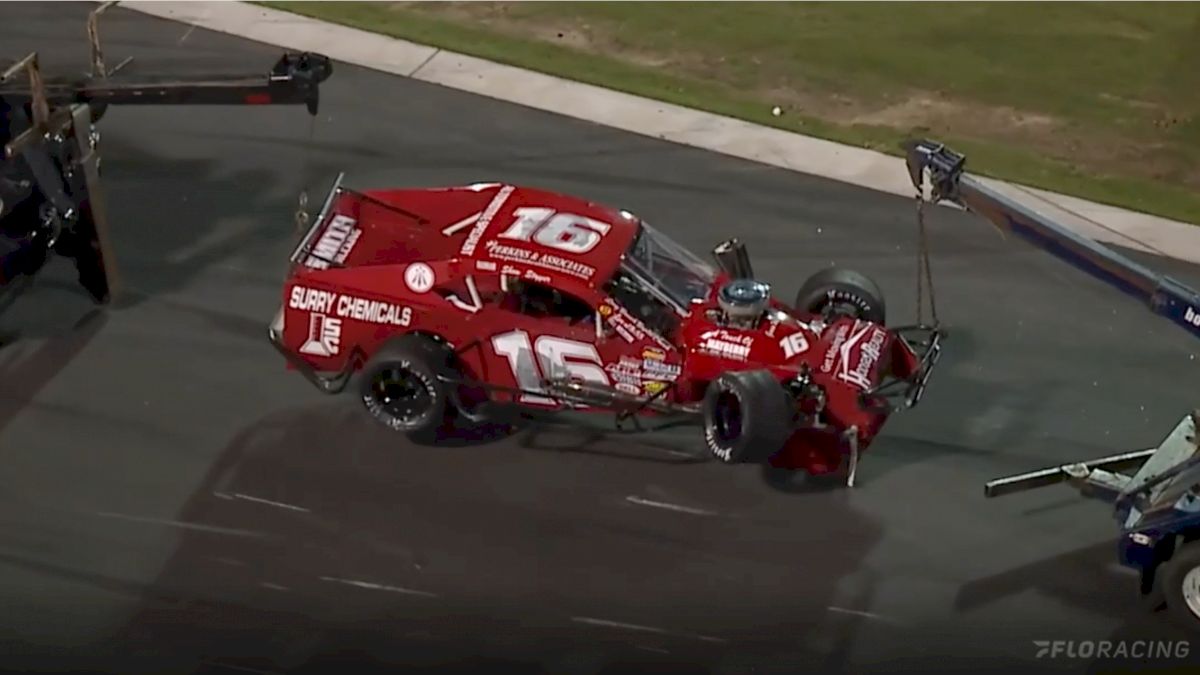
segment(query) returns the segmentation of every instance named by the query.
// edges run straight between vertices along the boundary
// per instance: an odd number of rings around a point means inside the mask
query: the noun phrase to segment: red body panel
[[[684,403],[702,400],[706,385],[725,371],[767,367],[782,380],[797,377],[804,368],[827,395],[825,418],[831,430],[798,432],[773,462],[819,473],[836,469],[842,454],[838,433],[857,426],[860,449],[868,446],[889,414],[862,406],[861,396],[890,372],[904,377],[920,366],[914,353],[884,327],[847,318],[825,326],[774,301],[773,319],[752,332],[724,328],[713,322],[714,300],[694,303],[672,336],[659,336],[605,291],[604,284],[612,277],[639,230],[639,221],[627,213],[546,191],[495,184],[452,188],[336,193],[324,218],[303,243],[312,254],[299,256],[283,289],[282,347],[319,372],[337,372],[362,365],[388,337],[415,331],[439,336],[459,350],[466,376],[500,387],[539,391],[538,380],[551,368],[565,369],[572,376],[643,397],[670,388],[669,400]],[[544,316],[516,309],[521,300],[506,292],[506,279],[534,281],[578,298],[586,308],[578,317]],[[533,393],[519,396],[527,405],[559,407],[559,402]]]

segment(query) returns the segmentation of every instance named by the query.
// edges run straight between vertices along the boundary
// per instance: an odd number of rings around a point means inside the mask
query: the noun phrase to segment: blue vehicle
[[[1153,607],[1165,606],[1185,626],[1200,631],[1200,451],[1195,434],[1200,410],[1183,419],[1157,448],[1053,467],[993,480],[985,484],[985,497],[992,498],[1052,485],[1065,483],[1077,488],[1083,496],[1111,503],[1120,528],[1119,553],[1120,564],[1140,572],[1140,591]]]
[[[1156,608],[1165,603],[1171,614],[1187,627],[1200,632],[1200,455],[1196,435],[1200,414],[1199,409],[1183,419],[1157,448],[1053,467],[993,480],[985,485],[985,497],[992,498],[1056,484],[1070,484],[1085,496],[1110,502],[1120,527],[1119,562],[1140,572],[1142,595]],[[966,158],[935,142],[921,141],[906,145],[908,171],[918,194],[918,220],[923,230],[920,207],[926,202],[950,202],[987,219],[1002,230],[1015,235],[1128,294],[1146,300],[1148,308],[1200,338],[1200,294],[1172,278],[1158,274],[1010,198],[963,172]]]

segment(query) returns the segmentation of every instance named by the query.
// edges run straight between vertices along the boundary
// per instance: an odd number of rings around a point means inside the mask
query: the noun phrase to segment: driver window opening
[[[603,290],[646,326],[668,340],[673,340],[680,323],[680,319],[674,309],[646,290],[640,282],[623,270],[618,270],[611,280],[604,285]],[[611,336],[616,331],[605,321],[604,334]]]
[[[506,284],[507,290],[501,290],[498,299],[502,309],[534,318],[557,318],[565,320],[570,325],[577,325],[593,319],[595,311],[589,304],[570,294],[564,293],[546,285],[525,280],[509,279]]]

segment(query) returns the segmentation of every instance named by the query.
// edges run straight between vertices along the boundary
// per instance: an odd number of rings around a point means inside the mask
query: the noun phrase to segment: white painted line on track
[[[206,666],[213,668],[219,668],[237,672],[250,673],[257,675],[280,675],[279,671],[271,671],[242,666],[227,664],[214,661],[204,661],[200,664]]]
[[[286,503],[269,500],[240,493],[236,493],[231,497],[238,499],[271,506],[283,509],[306,513],[311,513],[310,509]]]
[[[180,38],[176,44],[181,46],[194,31],[198,26],[192,23],[187,30]]]
[[[636,496],[631,495],[626,497],[625,501],[638,505],[694,515],[709,516],[718,515],[717,512],[674,504],[666,502],[662,502],[644,499]]]
[[[96,512],[97,516],[155,525],[159,525],[219,534],[257,538],[266,537],[264,533],[253,531],[207,525],[182,521],[128,515],[109,512]]]
[[[839,607],[835,606],[830,606],[826,608],[831,612],[846,615],[856,616],[886,623],[893,624],[898,624],[899,622],[879,614],[865,611]]]
[[[668,655],[671,653],[667,650],[655,647],[647,646],[643,645],[639,645],[635,648],[645,651],[659,654]]]
[[[361,588],[418,596],[435,598],[440,596],[433,593],[412,589],[364,581],[323,576],[319,578],[324,581],[332,582]]]
[[[615,621],[590,617],[571,617],[572,622],[601,627],[621,629],[633,631],[657,634],[667,636],[685,637],[712,643],[728,643],[725,639],[695,634],[674,632],[666,629],[656,627]]]

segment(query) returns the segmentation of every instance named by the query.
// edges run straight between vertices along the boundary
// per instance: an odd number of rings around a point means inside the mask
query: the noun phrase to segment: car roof
[[[481,183],[458,187],[369,191],[371,198],[420,214],[434,226],[457,258],[475,261],[476,270],[496,270],[506,265],[532,270],[551,279],[553,285],[600,287],[612,277],[640,229],[641,221],[630,213],[581,198],[534,187],[497,183]],[[447,250],[444,245],[429,248]]]

